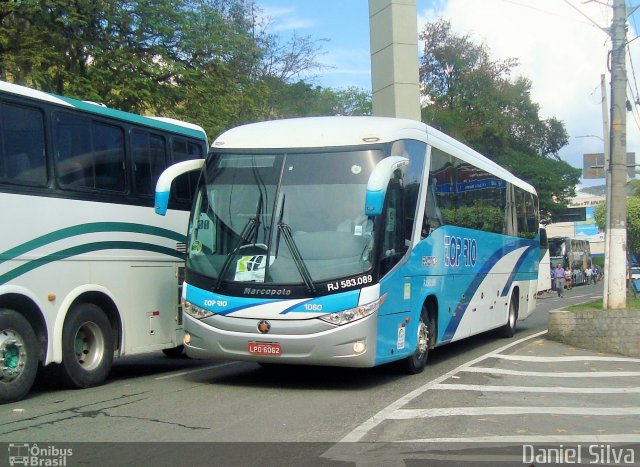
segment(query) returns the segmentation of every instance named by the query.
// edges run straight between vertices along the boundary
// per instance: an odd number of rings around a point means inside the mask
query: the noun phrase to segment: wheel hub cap
[[[427,352],[428,348],[428,328],[426,324],[422,322],[420,322],[418,330],[418,348],[421,355]]]
[[[24,367],[27,356],[24,350],[24,343],[20,336],[11,330],[4,330],[0,332],[0,381],[11,381],[15,379],[21,374]]]

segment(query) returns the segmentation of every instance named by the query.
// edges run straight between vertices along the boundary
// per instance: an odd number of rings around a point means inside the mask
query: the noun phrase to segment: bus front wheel
[[[69,385],[79,388],[86,388],[96,386],[104,382],[111,368],[114,350],[113,332],[109,321],[104,313],[98,306],[88,303],[80,303],[73,306],[69,311],[63,328],[62,343],[63,358],[62,363],[63,376]]]
[[[427,361],[432,330],[433,328],[427,307],[423,307],[418,324],[417,335],[417,343],[415,352],[404,360],[402,361],[405,371],[409,374],[416,374],[421,373],[424,369]]]
[[[34,331],[26,318],[14,310],[6,309],[0,309],[0,403],[16,402],[26,396],[34,382],[38,366],[38,342]]]

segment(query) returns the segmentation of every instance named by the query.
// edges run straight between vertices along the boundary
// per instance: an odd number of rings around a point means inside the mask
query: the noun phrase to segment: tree
[[[489,50],[485,44],[475,44],[468,35],[455,35],[448,21],[439,20],[426,25],[420,36],[425,45],[420,61],[420,78],[426,104],[422,112],[423,120],[441,129],[512,171],[516,175],[532,184],[538,190],[542,219],[549,222],[556,213],[566,208],[569,199],[575,195],[575,186],[579,181],[580,171],[559,159],[558,151],[568,143],[568,135],[563,123],[555,118],[543,119],[539,118],[539,105],[531,100],[531,81],[523,77],[512,80],[511,76],[518,64],[516,59],[491,60]]]
[[[211,137],[228,128],[245,122],[270,118],[287,112],[271,112],[269,104],[277,96],[299,96],[300,86],[294,81],[297,76],[319,69],[320,41],[295,35],[287,42],[268,32],[268,23],[259,23],[255,2],[245,0],[22,0],[0,3],[0,76],[5,80],[72,97],[97,101],[117,109],[145,114],[159,114],[201,124]],[[322,92],[305,90],[305,97],[316,93],[318,102],[313,108],[321,108]],[[281,103],[284,108],[295,108],[294,102]]]
[[[627,211],[627,238],[628,248],[627,250],[629,254],[638,254],[640,251],[640,196],[635,195],[633,196],[627,197],[626,203]],[[596,207],[594,215],[595,220],[600,230],[604,231],[606,227],[606,203],[599,203]]]

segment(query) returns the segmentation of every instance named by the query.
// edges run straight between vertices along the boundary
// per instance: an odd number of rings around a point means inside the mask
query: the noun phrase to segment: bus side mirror
[[[364,214],[367,216],[373,216],[380,215],[383,209],[387,186],[393,176],[395,171],[399,169],[403,170],[409,163],[409,159],[399,156],[391,156],[384,159],[378,163],[372,172],[368,180],[365,204],[365,210]]]
[[[196,170],[200,170],[204,165],[205,161],[204,159],[195,159],[177,163],[164,170],[157,181],[155,193],[155,213],[164,216],[167,210],[171,186],[172,183],[175,178],[182,174]]]

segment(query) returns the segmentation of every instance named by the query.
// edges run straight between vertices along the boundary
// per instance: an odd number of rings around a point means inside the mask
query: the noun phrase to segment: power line
[[[557,14],[559,13],[543,9],[524,3],[514,0],[501,0],[502,2],[507,3],[536,11],[552,16],[563,19],[580,22],[580,23],[584,24],[594,25],[583,21],[578,21],[573,17]],[[593,23],[590,19],[589,22]],[[595,26],[599,27],[598,25]]]
[[[637,97],[633,95],[633,90],[630,85],[631,84],[627,83],[629,90],[630,96],[635,105],[629,107],[627,110],[629,110],[633,116],[637,127],[640,131],[640,119],[638,115],[637,116],[638,108],[638,102]]]
[[[609,34],[609,32],[608,28],[604,27],[603,27],[598,24],[587,15],[578,8],[572,4],[569,0],[564,0],[564,2],[583,16],[590,22],[604,32],[608,34]]]
[[[628,55],[634,83],[636,92],[636,96],[639,96],[640,94],[638,91],[638,85],[634,66],[631,51],[629,46],[628,43],[626,47]],[[638,104],[638,100],[634,99],[634,103]]]
[[[631,96],[631,101],[633,102],[633,106],[631,108],[632,114],[637,127],[640,129],[640,123],[638,115],[638,105],[640,105],[640,93],[638,89],[638,81],[636,75],[634,64],[631,51],[630,43],[638,37],[637,35],[636,38],[632,39],[626,43],[626,47],[633,78],[633,82],[635,89],[635,96],[633,90],[633,89],[630,83],[628,81],[628,85]],[[638,33],[637,25],[636,24],[636,20],[633,14],[631,14],[631,19],[633,23],[636,34]]]

